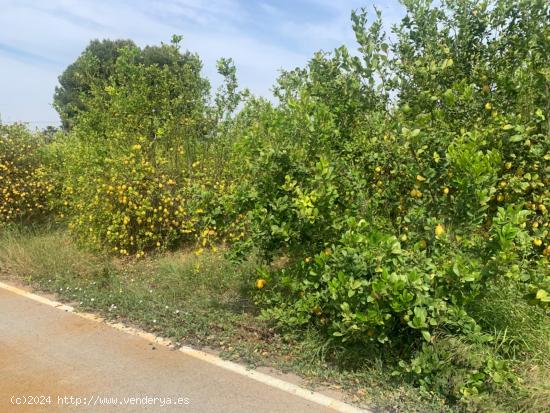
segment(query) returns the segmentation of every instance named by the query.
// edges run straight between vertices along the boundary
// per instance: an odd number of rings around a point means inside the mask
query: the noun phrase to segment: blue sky
[[[303,66],[316,50],[331,50],[344,43],[353,49],[355,45],[350,22],[350,11],[363,6],[371,10],[374,4],[381,9],[387,24],[396,23],[403,11],[396,0],[159,0],[0,0],[0,117],[4,123],[23,121],[37,127],[60,123],[57,114],[51,105],[57,77],[65,67],[75,60],[92,38],[130,38],[139,45],[167,43],[173,34],[184,35],[183,47],[199,53],[204,63],[204,73],[216,85],[215,61],[220,57],[232,57],[236,63],[240,84],[249,88],[256,94],[269,97],[271,88],[279,70]]]

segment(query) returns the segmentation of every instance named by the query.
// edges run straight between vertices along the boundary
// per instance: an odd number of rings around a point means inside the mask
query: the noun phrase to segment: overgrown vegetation
[[[0,183],[8,208],[0,206],[1,221],[13,223],[33,217],[32,211],[66,224],[83,247],[120,256],[146,259],[148,254],[192,246],[196,255],[221,249],[239,270],[237,276],[260,313],[259,318],[289,337],[313,335],[323,342],[322,360],[337,354],[350,361],[345,369],[362,369],[364,356],[379,361],[398,383],[408,383],[460,410],[540,411],[550,408],[549,383],[543,372],[549,367],[550,242],[548,209],[550,200],[550,7],[545,1],[444,1],[436,7],[423,0],[406,0],[407,14],[389,37],[383,30],[381,14],[369,25],[365,9],[354,12],[351,18],[359,47],[355,54],[342,47],[331,53],[317,53],[306,67],[283,73],[275,86],[277,105],[238,91],[235,70],[230,60],[220,59],[219,71],[226,81],[213,96],[197,55],[180,51],[179,38],[157,50],[170,64],[143,60],[143,51],[132,44],[121,47],[105,73],[89,81],[71,121],[71,131],[45,143],[36,137],[40,150],[24,150],[31,135],[20,126],[3,127],[2,155]],[[97,67],[97,56],[84,53],[77,67]],[[155,284],[175,288],[165,270]],[[61,197],[46,196],[42,188],[63,193]],[[247,264],[251,255],[259,258],[254,270]],[[25,190],[10,190],[17,179]]]
[[[40,220],[52,213],[53,199],[57,196],[60,189],[60,184],[50,172],[48,168],[52,154],[46,147],[47,143],[44,135],[30,133],[24,125],[4,125],[0,124],[0,226],[15,223],[28,223],[34,220]]]
[[[395,383],[378,360],[372,358],[357,360],[341,349],[326,347],[323,338],[313,329],[294,335],[281,335],[266,322],[257,319],[257,309],[250,298],[250,286],[254,283],[256,260],[252,257],[245,261],[237,263],[224,257],[223,253],[208,251],[198,256],[191,251],[181,250],[173,253],[157,254],[136,260],[104,254],[92,254],[77,247],[70,236],[63,229],[44,226],[36,228],[15,228],[0,233],[0,276],[28,282],[43,291],[56,294],[82,310],[98,312],[109,320],[134,324],[172,340],[175,345],[183,344],[206,347],[220,351],[222,356],[251,366],[271,366],[286,372],[298,373],[317,389],[320,384],[346,390],[353,401],[411,412],[435,412],[446,411],[444,401],[436,396],[421,393],[409,383]]]

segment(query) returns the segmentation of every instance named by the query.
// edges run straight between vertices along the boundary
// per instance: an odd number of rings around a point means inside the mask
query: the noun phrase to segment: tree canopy
[[[175,54],[173,45],[167,44],[139,47],[131,40],[121,39],[114,40],[108,39],[100,40],[96,39],[91,41],[75,61],[69,65],[59,77],[59,86],[56,87],[53,100],[54,107],[58,112],[62,122],[63,129],[70,130],[74,126],[75,120],[79,113],[86,110],[85,100],[90,97],[93,86],[104,87],[114,72],[116,62],[126,48],[132,50],[132,56],[136,63],[141,63],[147,66],[156,65],[160,67],[167,66],[183,66],[195,60],[195,56],[188,52],[180,52],[178,47]],[[181,36],[174,36],[173,43],[181,41]]]

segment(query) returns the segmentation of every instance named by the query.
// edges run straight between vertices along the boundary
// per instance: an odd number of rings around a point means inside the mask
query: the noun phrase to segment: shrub
[[[471,306],[484,292],[505,279],[530,302],[545,307],[550,300],[548,264],[549,248],[548,217],[549,191],[548,93],[534,86],[543,81],[548,55],[539,52],[547,40],[550,8],[541,2],[514,4],[497,1],[488,6],[465,2],[445,2],[436,8],[419,1],[407,1],[407,15],[395,30],[397,41],[390,49],[381,30],[380,17],[368,28],[364,10],[353,15],[360,56],[353,56],[343,47],[331,54],[317,54],[305,68],[282,74],[276,89],[279,106],[257,108],[243,131],[238,146],[249,152],[242,168],[241,205],[248,205],[252,242],[266,258],[266,266],[259,271],[256,300],[264,307],[263,315],[284,328],[296,329],[314,325],[325,333],[328,341],[351,348],[375,344],[401,359],[398,374],[411,375],[415,381],[445,394],[452,399],[464,399],[515,381],[501,353],[490,348],[496,333],[492,325],[481,325]],[[531,98],[520,92],[518,70],[529,81]],[[516,18],[529,41],[509,35]],[[464,348],[464,357],[449,357],[443,348]],[[454,384],[446,387],[436,377],[453,376]],[[511,50],[521,42],[522,51],[516,54]],[[441,357],[453,364],[447,371]],[[270,266],[275,259],[285,265]]]
[[[173,64],[160,66],[141,62],[139,49],[135,47],[123,49],[116,60],[107,84],[101,82],[92,86],[90,97],[83,97],[86,110],[80,113],[65,144],[66,168],[65,203],[70,227],[80,240],[96,248],[106,248],[124,255],[143,255],[147,250],[171,248],[189,241],[198,242],[203,247],[223,238],[229,230],[230,220],[235,214],[224,215],[221,204],[229,201],[228,193],[232,186],[223,170],[223,163],[213,159],[211,147],[216,135],[218,123],[227,122],[238,98],[233,69],[229,60],[222,60],[219,65],[220,71],[226,78],[225,88],[219,92],[214,106],[209,100],[209,82],[200,76],[201,62],[197,55],[180,52],[177,37],[172,44],[162,46],[163,53],[171,58]]]
[[[0,124],[0,225],[8,223],[27,223],[38,220],[42,220],[52,212],[53,205],[50,201],[56,197],[59,185],[52,174],[48,160],[48,150],[45,137],[38,133],[31,133],[23,124],[4,125]]]

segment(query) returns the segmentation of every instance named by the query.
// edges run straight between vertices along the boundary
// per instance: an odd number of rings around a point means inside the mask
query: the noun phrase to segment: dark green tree
[[[84,109],[82,95],[89,95],[93,82],[106,81],[112,73],[114,65],[123,48],[130,47],[137,47],[132,40],[96,40],[91,41],[78,58],[71,64],[66,69],[59,77],[59,86],[56,87],[54,95],[54,107],[57,111],[61,119],[63,128],[67,130],[73,126],[74,120],[77,114]]]
[[[135,62],[148,66],[157,65],[161,67],[168,66],[173,68],[185,66],[196,58],[189,52],[181,53],[178,49],[174,49],[173,45],[165,44],[158,46],[147,46],[140,50],[132,40],[115,40],[106,39],[91,41],[74,63],[69,65],[59,77],[59,86],[55,89],[54,100],[54,106],[61,118],[63,129],[70,130],[74,125],[77,115],[86,109],[85,100],[90,96],[93,85],[98,85],[100,88],[107,85],[110,77],[114,72],[114,68],[116,61],[125,48],[134,49],[133,55]],[[181,36],[175,36],[173,40],[177,42],[181,41]]]

